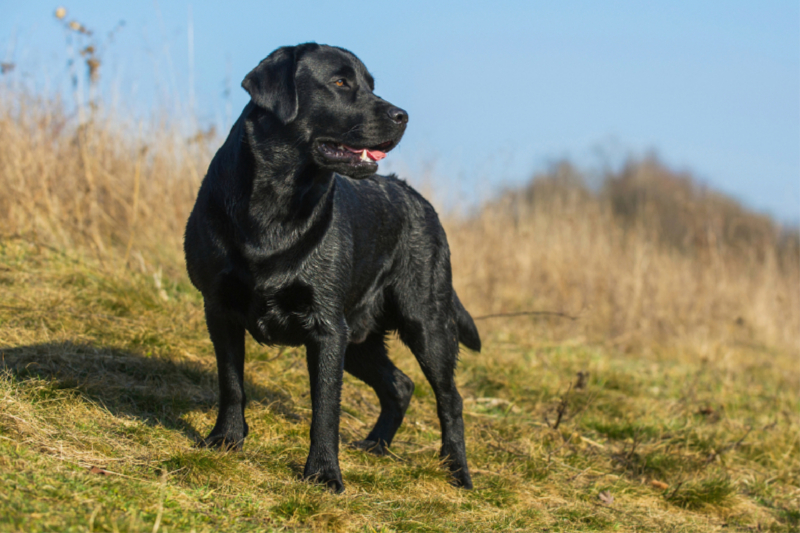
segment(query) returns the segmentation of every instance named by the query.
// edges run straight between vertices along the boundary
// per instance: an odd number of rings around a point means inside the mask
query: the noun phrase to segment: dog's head
[[[312,43],[278,48],[246,76],[242,83],[256,106],[273,114],[285,129],[295,137],[295,142],[307,144],[314,164],[354,178],[362,178],[374,174],[378,167],[377,162],[398,144],[405,130],[408,119],[408,113],[374,94],[374,81],[364,65],[355,55],[345,49]]]

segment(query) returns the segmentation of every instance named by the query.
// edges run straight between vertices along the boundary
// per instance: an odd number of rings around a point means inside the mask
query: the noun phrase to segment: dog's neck
[[[240,221],[245,217],[250,231],[301,230],[313,222],[334,184],[334,172],[318,167],[308,155],[308,149],[292,135],[291,129],[283,126],[275,117],[259,108],[251,102],[232,129],[226,142],[239,144],[240,150],[225,150],[224,153],[234,153],[238,155],[234,161],[216,161],[219,175],[224,176],[222,184],[231,203],[227,207],[231,216]],[[250,176],[253,180],[245,181],[235,177]]]

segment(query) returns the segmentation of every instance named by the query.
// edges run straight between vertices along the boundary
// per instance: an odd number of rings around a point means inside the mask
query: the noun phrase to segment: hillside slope
[[[154,531],[248,531],[312,529],[343,531],[755,531],[795,531],[800,523],[798,504],[800,446],[797,420],[799,373],[791,353],[751,346],[703,347],[703,356],[680,349],[651,347],[647,354],[629,353],[580,341],[540,342],[515,328],[492,328],[484,321],[485,353],[463,353],[457,379],[465,400],[468,451],[477,489],[470,492],[450,488],[437,460],[439,434],[432,394],[412,356],[395,342],[390,355],[419,385],[390,457],[375,457],[344,446],[341,457],[347,492],[339,497],[297,479],[307,454],[310,407],[303,350],[262,348],[249,342],[247,366],[250,432],[243,453],[222,453],[195,448],[195,442],[214,425],[216,388],[213,355],[203,324],[201,299],[183,280],[103,267],[97,262],[18,239],[0,240],[0,351],[3,359],[0,393],[0,531]],[[362,439],[379,412],[375,396],[349,376],[344,391],[341,442]]]

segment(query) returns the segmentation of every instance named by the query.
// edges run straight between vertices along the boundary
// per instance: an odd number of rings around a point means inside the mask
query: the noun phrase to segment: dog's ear
[[[282,123],[287,124],[296,118],[298,111],[298,101],[295,83],[296,59],[296,47],[281,47],[274,51],[247,75],[242,82],[242,86],[250,95],[253,102],[257,105],[270,111],[280,119]]]

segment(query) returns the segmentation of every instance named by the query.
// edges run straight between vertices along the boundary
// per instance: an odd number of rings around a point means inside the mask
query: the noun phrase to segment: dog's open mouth
[[[319,151],[328,159],[356,165],[366,163],[375,163],[386,157],[386,152],[392,149],[395,145],[395,141],[387,141],[373,147],[363,148],[357,148],[341,143],[325,142],[319,143]]]

